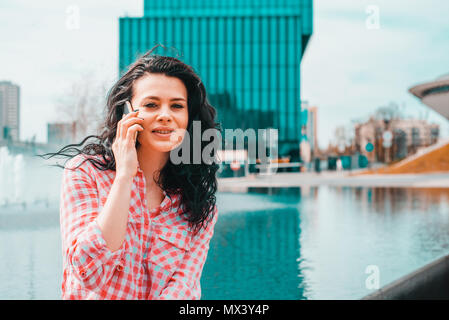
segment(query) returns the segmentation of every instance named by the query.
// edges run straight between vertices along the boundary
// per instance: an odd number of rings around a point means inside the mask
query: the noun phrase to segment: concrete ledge
[[[305,186],[309,187],[326,185],[331,186],[364,187],[391,187],[422,188],[449,188],[449,172],[443,172],[428,174],[380,174],[351,176],[345,172],[324,172],[320,174],[312,173],[279,173],[267,176],[258,176],[218,178],[218,191],[232,191],[237,186],[243,190],[250,187],[300,187]]]
[[[437,299],[449,299],[449,255],[446,255],[387,285],[374,292],[373,293],[362,298],[362,300],[414,300]]]

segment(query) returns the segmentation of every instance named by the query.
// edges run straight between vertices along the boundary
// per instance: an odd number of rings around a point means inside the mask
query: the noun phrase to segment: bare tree
[[[341,153],[345,151],[346,149],[352,145],[354,137],[354,129],[350,126],[339,126],[335,128],[334,134],[334,138],[332,144],[338,148],[338,149]]]
[[[403,117],[402,111],[400,109],[398,104],[394,102],[390,102],[388,105],[377,108],[375,112],[375,118],[381,120],[385,120],[390,121],[396,119],[402,119]]]
[[[56,114],[60,122],[69,123],[74,126],[73,140],[78,141],[91,134],[97,134],[105,115],[105,111],[107,90],[107,81],[94,79],[94,72],[84,72],[77,81],[73,82],[69,88],[57,99],[56,104],[57,109]]]

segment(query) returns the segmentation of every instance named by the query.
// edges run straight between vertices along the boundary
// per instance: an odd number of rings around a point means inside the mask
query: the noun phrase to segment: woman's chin
[[[154,151],[162,153],[166,153],[171,151],[176,148],[178,144],[173,143],[173,142],[168,141],[166,142],[160,142],[148,144],[143,145],[143,148],[150,149]]]

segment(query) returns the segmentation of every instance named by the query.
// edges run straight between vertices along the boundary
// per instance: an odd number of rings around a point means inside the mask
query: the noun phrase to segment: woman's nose
[[[172,117],[168,107],[163,107],[159,109],[161,110],[160,111],[157,116],[157,120],[160,121],[171,121],[171,119]]]

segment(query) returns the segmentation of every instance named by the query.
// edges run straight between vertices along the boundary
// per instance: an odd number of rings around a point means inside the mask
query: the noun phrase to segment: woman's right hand
[[[115,158],[116,170],[116,177],[133,178],[137,173],[138,164],[137,151],[135,147],[135,143],[138,131],[143,131],[144,129],[142,125],[143,119],[138,117],[139,110],[128,113],[118,122],[116,136],[112,145],[112,150]]]

